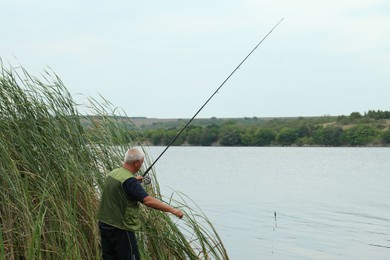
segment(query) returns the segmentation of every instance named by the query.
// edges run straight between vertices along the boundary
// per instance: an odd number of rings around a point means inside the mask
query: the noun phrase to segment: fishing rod
[[[147,185],[151,182],[151,178],[148,176],[146,176],[155,164],[162,156],[168,149],[177,139],[181,134],[195,118],[206,105],[222,87],[230,78],[240,67],[249,57],[258,47],[272,32],[284,19],[283,17],[262,39],[249,53],[238,65],[222,83],[200,108],[186,124],[167,146],[161,153],[147,169],[143,174],[142,177],[144,177],[144,181]]]

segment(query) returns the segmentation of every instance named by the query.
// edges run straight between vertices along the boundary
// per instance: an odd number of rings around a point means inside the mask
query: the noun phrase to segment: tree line
[[[366,113],[353,112],[348,116],[342,116],[334,117],[330,116],[316,117],[281,118],[266,119],[258,118],[226,119],[218,119],[214,118],[195,121],[186,128],[172,145],[178,146],[182,145],[205,146],[210,146],[214,145],[225,146],[388,146],[390,143],[390,111],[371,110]],[[156,124],[151,127],[141,127],[140,132],[142,137],[142,141],[151,145],[168,145],[177,135],[184,126],[183,120],[177,120],[176,125],[171,123],[168,125],[160,124]]]

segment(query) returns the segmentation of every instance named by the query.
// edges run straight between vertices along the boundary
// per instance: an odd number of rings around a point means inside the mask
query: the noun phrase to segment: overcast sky
[[[204,108],[197,118],[221,117],[267,117],[348,115],[352,112],[364,113],[370,110],[390,110],[390,0],[331,0],[323,1],[295,0],[254,0],[140,1],[120,0],[112,1],[90,0],[44,1],[0,0],[1,19],[0,56],[4,64],[23,65],[31,74],[38,75],[49,67],[60,77],[76,101],[85,103],[89,97],[97,98],[101,95],[115,106],[123,109],[128,116],[142,116],[156,118],[191,118],[241,61],[281,18],[285,19],[268,37]]]

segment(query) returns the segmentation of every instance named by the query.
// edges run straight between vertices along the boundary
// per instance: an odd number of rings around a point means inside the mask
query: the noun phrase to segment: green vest
[[[121,166],[120,168],[113,170],[106,178],[98,212],[98,220],[102,222],[123,230],[136,231],[141,227],[139,206],[137,201],[128,196],[123,189],[122,184],[128,179],[135,175]]]

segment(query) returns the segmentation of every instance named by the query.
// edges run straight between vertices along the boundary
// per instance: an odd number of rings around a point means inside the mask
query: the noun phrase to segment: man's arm
[[[150,196],[148,196],[143,199],[142,203],[147,206],[164,212],[169,212],[173,214],[181,219],[183,216],[184,215],[182,211],[178,209],[172,207]]]
[[[148,195],[139,182],[142,178],[143,177],[137,178],[138,177],[134,178],[130,178],[123,183],[123,188],[127,195],[133,198],[147,206],[164,212],[169,212],[180,218],[184,216],[183,212],[168,205]]]

